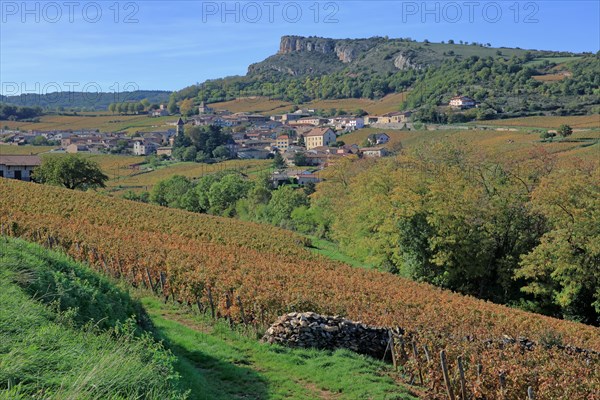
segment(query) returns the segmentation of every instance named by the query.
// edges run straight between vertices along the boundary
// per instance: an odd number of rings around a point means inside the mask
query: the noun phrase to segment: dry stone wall
[[[391,357],[390,350],[386,351],[389,340],[389,329],[369,326],[361,323],[348,320],[338,316],[324,316],[311,312],[303,313],[290,313],[282,316],[268,329],[263,338],[264,342],[281,344],[290,347],[327,349],[331,350],[343,348],[362,354],[371,356],[375,358],[382,359]]]

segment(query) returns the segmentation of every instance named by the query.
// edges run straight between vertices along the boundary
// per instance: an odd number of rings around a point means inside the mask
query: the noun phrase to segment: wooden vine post
[[[214,303],[210,286],[207,289],[207,294],[211,311],[211,315],[212,319],[215,319],[215,310]]]
[[[441,350],[440,354],[442,373],[443,371],[443,376],[447,391],[447,393],[449,400],[455,400],[454,394],[451,385],[448,369],[445,350]]]
[[[460,380],[461,392],[461,398],[462,400],[466,400],[467,399],[466,386],[464,369],[462,361],[462,356],[458,356],[457,359],[457,363],[459,371]]]
[[[423,378],[423,374],[421,368],[421,364],[418,355],[417,346],[414,340],[411,344],[412,345],[412,349],[413,355],[414,356],[418,371],[420,385],[423,386],[424,382]]]
[[[390,347],[393,365],[395,371],[398,371],[398,367],[397,362],[395,348],[395,344],[392,332],[388,330],[389,342],[388,346]]]

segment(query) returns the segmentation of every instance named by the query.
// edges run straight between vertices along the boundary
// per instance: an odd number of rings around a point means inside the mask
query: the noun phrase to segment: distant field
[[[38,154],[46,152],[56,148],[52,146],[32,146],[28,145],[24,146],[0,145],[0,155],[21,155]]]
[[[572,57],[542,57],[536,58],[525,65],[530,66],[535,66],[540,65],[545,61],[547,61],[551,63],[559,64],[578,60],[582,58],[583,57],[576,56]]]
[[[459,141],[481,150],[489,158],[521,160],[529,158],[536,147],[540,147],[550,153],[556,154],[561,158],[569,156],[575,156],[585,159],[591,159],[600,155],[600,144],[594,144],[556,140],[552,142],[542,143],[538,135],[524,131],[459,130],[413,131],[404,131],[367,128],[349,134],[338,137],[347,144],[356,144],[361,145],[370,134],[384,132],[390,136],[390,144],[401,142],[404,148],[409,148],[421,145],[425,143]],[[600,139],[600,132],[582,132],[573,134],[572,139],[591,138]]]
[[[386,96],[380,100],[360,99],[319,100],[299,105],[299,107],[308,108],[323,109],[328,110],[333,108],[350,112],[360,108],[372,114],[381,114],[394,111],[398,111],[402,102],[406,99],[406,93],[394,93]],[[216,109],[223,110],[227,109],[232,112],[253,112],[271,115],[289,112],[294,104],[279,100],[273,100],[263,97],[247,97],[229,101],[210,104]]]
[[[595,115],[577,116],[545,116],[527,117],[497,120],[485,121],[485,125],[520,127],[557,128],[564,124],[570,125],[573,129],[584,128],[600,128],[600,114],[593,114]]]
[[[39,123],[11,121],[0,121],[0,126],[12,129],[19,129],[24,131],[35,130],[41,131],[46,130],[79,130],[86,129],[93,130],[97,129],[103,132],[124,132],[133,133],[137,131],[143,132],[152,131],[167,131],[170,127],[166,123],[176,121],[178,117],[176,116],[152,118],[145,115],[129,115],[125,116],[106,114],[97,114],[93,116],[78,115],[76,116],[64,116],[50,115],[42,116]]]
[[[280,100],[273,100],[265,97],[253,96],[251,97],[246,97],[224,102],[211,103],[210,107],[220,110],[228,110],[235,113],[240,112],[249,112],[260,113],[268,115],[272,115],[289,111],[293,105],[291,103]]]
[[[547,75],[542,75],[532,76],[532,78],[538,81],[543,82],[553,82],[560,81],[566,78],[566,74],[545,74]]]
[[[113,192],[132,190],[136,191],[145,190],[149,190],[156,184],[175,175],[181,175],[190,178],[198,178],[204,175],[221,171],[232,169],[240,171],[244,173],[249,174],[262,170],[268,170],[272,162],[268,160],[231,160],[225,162],[213,164],[207,164],[188,162],[175,163],[171,165],[149,172],[130,170],[119,170],[119,173],[114,175],[107,173],[111,179],[107,184],[108,188]],[[111,160],[103,161],[105,165],[110,165]],[[138,157],[138,162],[143,160]],[[114,166],[112,171],[115,171]]]

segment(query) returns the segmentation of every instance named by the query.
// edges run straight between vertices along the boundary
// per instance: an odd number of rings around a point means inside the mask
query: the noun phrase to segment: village
[[[329,117],[318,116],[315,109],[298,109],[292,112],[269,116],[244,112],[233,113],[227,110],[217,110],[202,102],[198,107],[198,113],[189,117],[174,117],[166,130],[130,134],[115,132],[102,133],[97,130],[73,130],[34,131],[25,132],[6,130],[0,131],[0,142],[4,145],[27,145],[40,143],[57,146],[51,153],[124,154],[145,157],[154,155],[163,160],[172,159],[176,136],[192,126],[219,126],[224,133],[230,134],[231,139],[227,145],[229,155],[226,159],[257,160],[273,159],[280,155],[286,166],[272,173],[272,180],[275,186],[291,179],[301,185],[321,181],[314,172],[327,167],[344,157],[378,158],[387,156],[400,149],[401,145],[389,148],[390,137],[386,132],[371,133],[361,145],[344,143],[344,135],[363,128],[412,130],[411,111],[393,112],[381,115],[340,115]],[[12,171],[20,170],[17,179],[29,180],[29,172],[41,162],[37,156],[23,156],[0,161],[3,176],[13,175],[6,163],[12,164]],[[475,101],[461,95],[451,99],[449,106],[456,109],[464,109],[475,107]],[[148,118],[169,117],[166,105],[161,105],[158,109],[149,111]],[[15,162],[28,165],[16,166]]]

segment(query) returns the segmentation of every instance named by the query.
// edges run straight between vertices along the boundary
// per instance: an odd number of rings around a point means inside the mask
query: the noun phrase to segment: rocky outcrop
[[[397,68],[401,70],[416,69],[420,68],[419,66],[413,63],[411,59],[407,56],[403,54],[399,54],[394,60],[394,64]]]
[[[344,63],[350,63],[357,59],[358,55],[376,46],[378,42],[375,40],[364,39],[346,40],[342,39],[338,40],[334,39],[315,37],[287,36],[282,36],[280,44],[280,48],[278,54],[289,54],[295,52],[317,52],[325,54],[335,54],[338,59]]]
[[[333,39],[319,38],[309,38],[298,36],[282,36],[280,44],[279,54],[288,54],[294,52],[318,52],[326,54],[335,52],[335,42]]]
[[[385,328],[375,327],[348,320],[338,316],[324,316],[310,312],[303,313],[292,313],[282,316],[268,329],[263,338],[264,342],[281,344],[290,347],[327,349],[331,350],[343,348],[362,354],[371,356],[380,359],[384,358],[389,339],[389,330]]]

